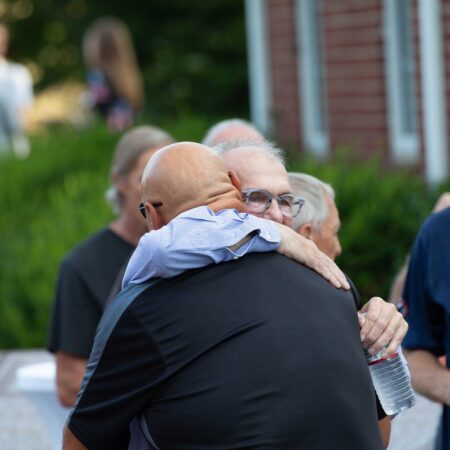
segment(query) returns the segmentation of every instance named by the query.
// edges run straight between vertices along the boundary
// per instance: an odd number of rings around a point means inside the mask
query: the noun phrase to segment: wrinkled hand
[[[358,315],[361,329],[361,340],[364,346],[368,349],[369,353],[374,354],[384,349],[383,356],[387,356],[395,352],[401,343],[408,329],[408,325],[401,314],[399,313],[394,305],[386,302],[379,297],[373,297],[361,309]]]
[[[301,263],[314,270],[337,288],[350,289],[349,284],[345,276],[333,260],[320,251],[312,241],[300,235],[290,228],[281,224],[277,224],[280,230],[281,240],[278,252],[287,257]]]

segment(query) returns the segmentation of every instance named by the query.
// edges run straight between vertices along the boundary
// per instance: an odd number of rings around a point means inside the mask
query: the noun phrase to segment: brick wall
[[[274,138],[280,145],[289,147],[298,145],[300,141],[300,131],[299,88],[297,74],[297,57],[294,0],[267,0],[267,12],[271,71],[273,108],[272,113],[274,124],[275,134]]]
[[[324,2],[321,14],[322,27],[324,36],[324,55],[326,62],[326,74],[328,121],[330,144],[332,150],[338,147],[353,147],[364,155],[379,151],[386,158],[388,146],[388,126],[384,61],[382,17],[382,3],[378,0],[340,0],[340,1]]]

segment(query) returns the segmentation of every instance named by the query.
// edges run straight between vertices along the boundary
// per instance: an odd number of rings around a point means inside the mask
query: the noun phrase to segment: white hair
[[[331,185],[322,181],[315,177],[304,173],[289,173],[289,182],[294,193],[304,199],[305,203],[300,212],[293,220],[293,228],[296,230],[305,223],[311,223],[314,229],[319,231],[329,216],[329,208],[326,197],[327,194],[333,202],[335,198],[335,193]]]
[[[251,148],[261,152],[275,159],[285,167],[286,163],[285,158],[285,154],[283,150],[275,145],[273,142],[265,141],[263,142],[255,140],[249,139],[238,139],[240,140],[235,140],[221,143],[217,145],[212,147],[213,151],[217,154],[222,157],[227,153],[233,150],[241,148]]]
[[[238,118],[234,118],[221,121],[212,126],[208,129],[202,142],[202,144],[212,147],[223,141],[217,139],[219,135],[227,129],[235,126],[249,129],[250,134],[256,135],[257,134],[261,135],[261,138],[264,139],[263,135],[260,132],[253,124],[245,120]]]

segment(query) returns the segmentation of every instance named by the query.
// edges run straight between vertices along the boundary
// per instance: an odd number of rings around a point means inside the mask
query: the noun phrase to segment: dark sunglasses
[[[139,210],[143,216],[145,219],[146,217],[146,212],[145,208],[144,203],[141,202],[139,205]],[[157,208],[162,206],[164,204],[161,202],[154,202],[156,203],[151,203],[154,208]]]

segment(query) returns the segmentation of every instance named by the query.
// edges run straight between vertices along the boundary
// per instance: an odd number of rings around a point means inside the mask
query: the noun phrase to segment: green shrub
[[[341,223],[340,237],[343,253],[337,260],[338,265],[353,279],[365,300],[375,295],[387,298],[392,281],[408,254],[421,223],[430,212],[440,192],[445,186],[435,191],[429,192],[420,176],[406,170],[389,171],[381,167],[375,160],[362,164],[358,164],[341,157],[332,163],[320,164],[308,159],[292,164],[290,170],[309,173],[331,184],[336,191],[336,202],[340,213]]]

